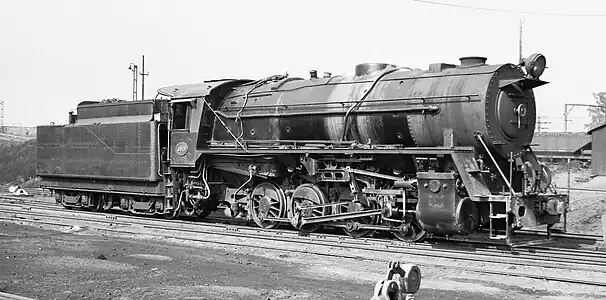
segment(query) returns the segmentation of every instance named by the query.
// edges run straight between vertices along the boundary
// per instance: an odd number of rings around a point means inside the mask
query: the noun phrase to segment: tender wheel
[[[278,218],[284,218],[286,211],[286,197],[282,188],[275,183],[267,181],[261,183],[254,188],[249,201],[249,211],[254,221],[259,227],[266,228],[275,228],[280,224],[279,222],[263,220],[267,217]]]
[[[65,200],[65,196],[67,196],[61,192],[57,192],[57,195],[55,199],[56,203],[61,205],[64,208],[70,210],[74,208],[72,207],[67,205]]]
[[[356,229],[357,226],[347,226],[346,228],[343,228],[343,232],[350,236],[354,238],[361,238],[366,237],[370,235],[375,232],[375,230],[367,229],[357,230],[350,230],[351,227],[354,227],[351,229]],[[347,206],[341,206],[343,212],[357,212],[366,210],[370,209],[374,209],[379,206],[375,202],[371,202],[369,203],[371,207],[367,207],[361,203],[352,203]],[[379,219],[379,215],[375,215],[377,216],[372,216],[359,218],[350,220],[352,222],[356,222],[361,225],[374,225],[378,224]]]
[[[393,232],[395,237],[402,241],[409,242],[419,242],[424,240],[427,235],[427,231],[423,230],[421,226],[415,218],[410,224],[403,224],[399,226],[400,232]]]
[[[109,194],[105,194],[100,197],[100,202],[102,202],[101,211],[109,211],[113,206],[113,195]]]
[[[317,224],[309,224],[300,226],[301,217],[317,217],[327,214],[327,208],[305,208],[306,206],[310,206],[326,204],[327,200],[324,194],[318,186],[311,184],[304,184],[296,188],[291,198],[287,202],[288,211],[287,214],[290,221],[293,226],[303,232],[312,232],[318,229],[321,225]]]
[[[92,194],[90,195],[92,204],[89,207],[90,210],[94,212],[98,212],[98,211],[102,210],[102,203],[101,196],[97,194]]]

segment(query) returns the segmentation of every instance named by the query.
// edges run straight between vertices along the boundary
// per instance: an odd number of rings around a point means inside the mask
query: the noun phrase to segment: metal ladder
[[[504,239],[508,239],[510,235],[509,228],[508,223],[509,225],[509,215],[507,212],[509,211],[508,206],[509,208],[509,200],[506,201],[506,213],[494,213],[494,207],[495,203],[501,203],[495,201],[489,200],[489,239],[496,239],[500,240]],[[499,235],[494,227],[494,220],[505,220],[506,228],[506,235]]]
[[[163,173],[164,177],[165,186],[165,190],[166,208],[169,209],[173,208],[171,204],[170,204],[172,201],[174,197],[173,189],[173,185],[172,181],[170,177],[172,173],[168,172],[170,173]]]

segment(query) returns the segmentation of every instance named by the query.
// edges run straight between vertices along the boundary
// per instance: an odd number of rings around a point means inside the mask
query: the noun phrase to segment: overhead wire
[[[606,14],[582,14],[560,13],[539,12],[533,11],[522,11],[503,9],[490,8],[459,4],[447,3],[437,1],[427,0],[409,0],[415,2],[443,6],[459,8],[472,9],[477,10],[494,12],[511,13],[530,15],[558,16],[565,17],[606,17]]]

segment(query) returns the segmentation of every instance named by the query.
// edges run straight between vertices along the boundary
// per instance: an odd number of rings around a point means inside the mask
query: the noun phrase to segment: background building
[[[592,129],[587,133],[591,136],[592,150],[591,154],[592,158],[592,173],[598,175],[606,175],[606,124],[601,125]]]
[[[542,132],[540,133],[535,133],[532,143],[532,147],[535,154],[541,158],[566,159],[566,158],[586,160],[591,159],[592,140],[590,134],[571,132]]]

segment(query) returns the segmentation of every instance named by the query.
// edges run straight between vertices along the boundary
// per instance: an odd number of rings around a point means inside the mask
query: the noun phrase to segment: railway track
[[[580,279],[574,276],[569,277],[540,275],[524,272],[504,271],[514,267],[550,268],[557,274],[567,274],[571,271],[596,272],[606,275],[606,253],[582,250],[557,249],[532,246],[506,250],[488,245],[460,245],[444,243],[410,244],[398,241],[368,238],[354,239],[341,235],[317,233],[301,236],[298,231],[273,229],[215,223],[207,223],[144,218],[122,215],[66,210],[48,203],[0,203],[0,219],[15,220],[56,225],[76,225],[92,227],[98,230],[132,234],[136,234],[143,230],[153,230],[155,235],[215,244],[234,246],[243,246],[261,249],[282,250],[290,252],[319,254],[320,255],[379,261],[392,261],[394,256],[405,256],[408,261],[412,256],[424,264],[439,267],[449,267],[443,264],[427,263],[429,257],[432,261],[454,259],[460,262],[483,263],[490,267],[481,268],[459,267],[465,270],[482,273],[535,278],[555,281],[602,286],[606,286],[606,281]],[[227,237],[237,241],[227,241]],[[270,240],[272,245],[266,246]],[[254,242],[248,243],[241,240]]]
[[[524,247],[524,244],[528,241],[537,241],[544,244],[551,244],[548,248],[555,248],[560,247],[569,249],[578,247],[581,245],[593,245],[604,240],[601,235],[570,233],[565,233],[553,230],[548,241],[545,230],[537,230],[523,229],[515,232],[520,236],[526,236],[526,238],[519,240],[520,247]],[[433,237],[428,240],[431,242],[442,243],[446,242],[451,243],[455,243],[481,245],[489,244],[493,246],[506,247],[504,241],[492,240],[481,234],[473,234],[467,237],[459,237],[457,236],[448,238],[438,237]],[[19,197],[0,195],[0,201],[9,201],[15,203],[28,203],[32,205],[44,207],[52,210],[63,211],[67,211],[64,207],[52,202],[41,200],[34,197]],[[222,217],[222,213],[214,213],[204,219],[194,221],[197,223],[225,224],[258,227],[252,220],[237,219]],[[119,210],[115,210],[110,213],[125,216],[132,216]],[[394,236],[388,235],[382,239],[394,240]],[[79,210],[77,211],[88,212],[85,210]],[[536,249],[541,245],[535,245]]]

